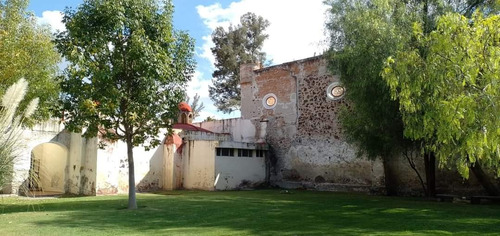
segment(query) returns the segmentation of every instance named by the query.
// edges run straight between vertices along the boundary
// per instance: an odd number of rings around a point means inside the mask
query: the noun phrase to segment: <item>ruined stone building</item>
[[[339,109],[346,105],[342,95],[347,92],[339,81],[339,77],[329,73],[325,59],[319,56],[263,68],[251,64],[242,66],[240,71],[241,93],[241,118],[194,123],[191,108],[185,102],[179,105],[179,120],[173,127],[173,134],[163,138],[163,144],[153,150],[147,151],[140,147],[134,149],[136,183],[138,191],[185,189],[224,190],[254,187],[264,183],[285,188],[300,188],[341,191],[384,191],[384,169],[381,162],[356,157],[356,148],[345,141],[338,121]],[[88,195],[119,193],[126,193],[128,189],[128,174],[126,144],[122,142],[109,143],[105,149],[97,149],[99,138],[85,139],[78,134],[66,132],[58,122],[49,122],[25,131],[22,155],[14,166],[15,173],[11,184],[3,189],[3,193],[17,193],[22,185],[39,191]],[[402,158],[392,163],[404,191],[421,190],[415,174]],[[478,186],[468,181],[464,181],[456,174],[441,171],[437,175],[437,186],[448,191],[470,189]],[[39,180],[36,186],[29,181],[28,175],[36,176]]]
[[[322,57],[314,57],[265,68],[259,68],[254,64],[243,65],[240,70],[241,96],[241,116],[239,120],[251,123],[250,127],[261,135],[265,132],[265,140],[270,149],[268,153],[268,175],[272,184],[283,187],[313,187],[318,189],[351,190],[368,190],[373,187],[383,186],[383,171],[381,163],[357,158],[355,148],[345,142],[342,136],[342,130],[338,123],[338,113],[340,108],[346,104],[343,98],[344,89],[341,85],[338,76],[334,76],[329,73],[326,62]],[[197,124],[201,127],[209,129],[213,127],[219,127],[224,120]]]

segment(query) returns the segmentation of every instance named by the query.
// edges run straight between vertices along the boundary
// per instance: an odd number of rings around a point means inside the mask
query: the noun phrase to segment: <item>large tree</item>
[[[58,69],[57,64],[61,59],[52,41],[50,30],[47,26],[41,26],[37,24],[35,16],[26,10],[28,4],[28,0],[0,0],[0,97],[4,94],[8,87],[13,84],[21,78],[25,78],[29,83],[29,87],[25,98],[21,103],[19,109],[21,111],[27,107],[29,101],[36,97],[39,97],[39,108],[33,117],[39,120],[48,118],[51,113],[51,109],[58,99],[59,86],[55,76]]]
[[[442,165],[454,164],[463,177],[468,178],[470,168],[489,193],[497,196],[500,191],[487,179],[479,165],[483,164],[494,168],[500,176],[500,116],[500,40],[500,16],[496,15],[483,19],[483,12],[477,11],[471,19],[457,14],[448,14],[439,19],[437,29],[430,34],[424,34],[421,24],[414,25],[414,34],[416,41],[413,47],[396,53],[394,57],[388,58],[383,74],[385,80],[390,87],[393,99],[398,100],[405,127],[405,136],[414,139],[424,140],[424,150],[435,152]],[[423,47],[426,54],[421,53]]]
[[[210,97],[214,102],[216,107],[221,111],[225,113],[229,113],[240,108],[240,102],[239,69],[241,64],[248,63],[258,63],[263,64],[265,61],[265,53],[261,51],[264,40],[269,36],[263,32],[269,26],[269,22],[261,17],[251,13],[247,13],[240,17],[240,24],[236,26],[229,26],[227,31],[222,27],[217,27],[212,34],[212,40],[215,45],[211,50],[216,60],[215,65],[216,69],[213,73],[213,86],[209,86]]]
[[[351,105],[350,109],[342,111],[340,120],[344,128],[348,141],[357,144],[361,152],[372,158],[381,157],[386,164],[390,164],[390,159],[421,146],[422,140],[413,140],[406,138],[403,134],[404,126],[399,109],[399,102],[391,100],[389,88],[382,79],[380,73],[384,66],[385,59],[397,51],[403,51],[413,43],[412,28],[414,22],[418,22],[422,27],[423,34],[429,34],[436,26],[437,17],[447,12],[453,11],[468,14],[475,9],[485,7],[491,12],[498,12],[494,0],[463,0],[455,1],[433,0],[417,0],[413,1],[397,0],[328,0],[325,2],[331,6],[330,17],[327,23],[331,41],[330,59],[332,71],[341,75],[341,80],[346,88],[346,98]],[[435,157],[432,151],[424,154],[427,186],[424,186],[428,195],[434,195]],[[392,184],[391,169],[385,165],[386,185],[389,194],[394,194],[396,190]],[[411,157],[406,155],[412,168],[419,174]],[[425,54],[425,48],[420,48],[420,53]]]
[[[174,30],[172,22],[173,6],[171,1],[167,0],[160,3],[154,0],[86,0],[77,10],[67,9],[63,20],[68,31],[60,33],[56,40],[58,49],[70,63],[64,74],[62,89],[64,93],[63,104],[66,126],[69,130],[79,132],[85,129],[84,137],[93,137],[99,134],[108,139],[125,141],[127,145],[129,176],[129,209],[136,209],[133,147],[143,145],[148,148],[158,145],[160,141],[157,137],[161,128],[167,127],[172,116],[177,113],[177,103],[183,100],[185,86],[193,72],[195,64],[193,59],[194,43],[188,34]]]
[[[411,150],[415,143],[403,137],[403,123],[399,114],[397,102],[391,100],[388,86],[382,80],[380,74],[385,59],[399,48],[407,44],[411,37],[411,23],[422,19],[417,12],[419,7],[409,2],[394,0],[376,0],[372,1],[362,0],[333,0],[328,2],[331,7],[330,18],[326,26],[330,32],[331,46],[330,61],[332,70],[341,75],[340,80],[346,88],[346,98],[351,105],[349,109],[345,109],[341,114],[340,121],[344,129],[348,141],[357,145],[361,154],[365,154],[370,158],[376,158],[381,157],[384,163],[385,181],[387,193],[392,196],[397,193],[397,183],[390,165],[391,159],[400,156],[402,152]]]

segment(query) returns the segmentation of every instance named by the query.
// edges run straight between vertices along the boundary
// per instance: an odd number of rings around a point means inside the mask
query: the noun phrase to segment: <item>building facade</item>
[[[338,76],[329,73],[326,60],[319,56],[263,68],[253,64],[242,65],[240,72],[241,104],[241,118],[192,123],[193,116],[191,108],[185,103],[179,104],[179,117],[171,135],[158,134],[163,141],[161,145],[150,151],[138,146],[134,150],[136,187],[138,191],[149,191],[183,189],[224,190],[252,188],[264,184],[286,188],[299,188],[334,191],[367,191],[384,192],[384,166],[380,160],[371,160],[356,156],[357,149],[346,142],[338,119],[340,110],[349,106],[343,98],[344,93],[348,93],[341,83]],[[3,193],[18,193],[23,189],[42,192],[66,193],[84,195],[126,193],[128,189],[128,173],[126,143],[120,142],[108,143],[104,149],[98,149],[99,138],[85,139],[78,134],[66,132],[57,121],[39,125],[23,134],[24,145],[21,149],[21,156],[14,166],[15,173],[10,184],[3,189]],[[438,170],[436,176],[438,192],[452,193],[457,192],[480,192],[481,188],[473,178],[464,181],[455,170]],[[388,163],[394,171],[393,175],[398,182],[402,194],[422,194],[419,180],[404,158],[397,158]],[[423,173],[423,164],[421,160],[416,167]],[[30,181],[34,176],[39,181]]]

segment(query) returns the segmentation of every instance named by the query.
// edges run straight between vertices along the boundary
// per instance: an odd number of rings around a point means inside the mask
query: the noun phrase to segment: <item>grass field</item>
[[[289,194],[282,194],[277,190],[254,191],[208,192],[184,191],[164,192],[156,194],[138,194],[138,210],[126,210],[127,196],[108,196],[43,199],[32,199],[9,197],[0,199],[0,235],[500,235],[500,205],[473,205],[462,203],[443,203],[428,201],[416,198],[401,198],[325,192],[293,191]]]

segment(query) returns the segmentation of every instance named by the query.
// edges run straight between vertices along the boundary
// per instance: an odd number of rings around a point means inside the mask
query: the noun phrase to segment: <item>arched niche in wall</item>
[[[183,113],[181,115],[181,119],[180,123],[184,124],[188,123],[188,118],[187,114]]]
[[[64,193],[66,175],[65,171],[67,164],[68,150],[64,145],[53,142],[39,144],[31,150],[31,161],[28,182],[28,187],[30,191],[36,191],[51,192]]]

